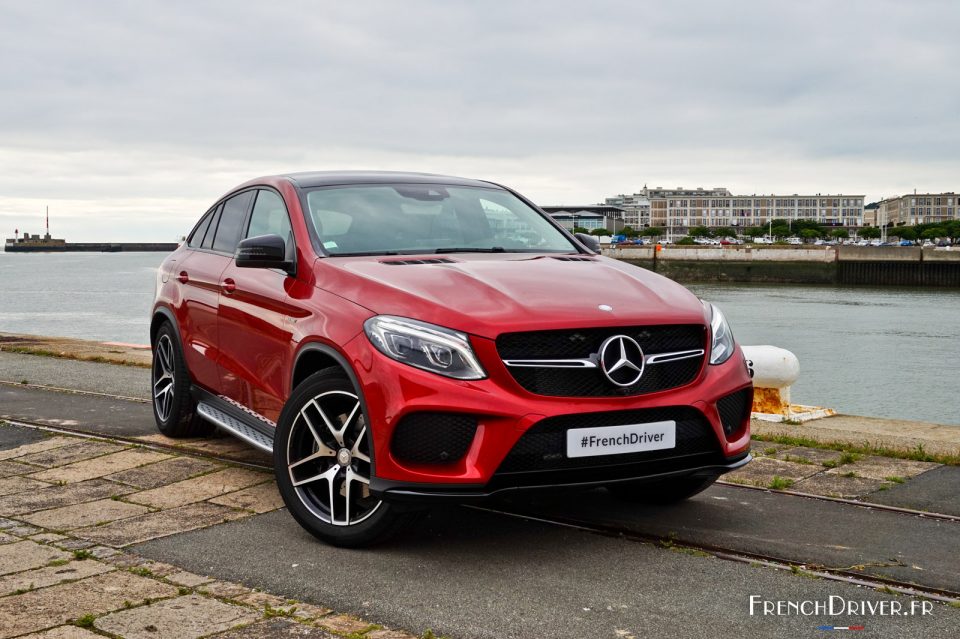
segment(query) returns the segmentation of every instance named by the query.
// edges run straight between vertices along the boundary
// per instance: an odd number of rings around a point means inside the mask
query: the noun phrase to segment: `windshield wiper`
[[[496,246],[498,247],[481,248],[471,247],[445,247],[437,249],[433,252],[437,254],[448,253],[467,253],[471,252],[482,253],[503,253],[507,251],[502,247]]]

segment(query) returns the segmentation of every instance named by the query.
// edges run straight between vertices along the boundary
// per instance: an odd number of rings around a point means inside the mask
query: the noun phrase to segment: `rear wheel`
[[[159,329],[154,340],[152,364],[152,401],[155,420],[161,433],[171,438],[198,437],[208,435],[213,431],[213,425],[202,419],[196,412],[196,404],[190,393],[190,380],[176,332],[169,323],[164,323]]]
[[[616,484],[608,486],[608,490],[617,497],[624,500],[639,503],[664,505],[676,503],[687,499],[707,489],[716,482],[719,476],[714,475],[710,476],[691,476],[653,482],[632,483]]]
[[[350,381],[338,367],[313,374],[297,387],[285,405],[278,424],[274,448],[274,465],[279,490],[290,512],[302,527],[318,538],[333,545],[348,547],[363,547],[385,540],[414,517],[414,513],[400,510],[398,506],[383,501],[370,493],[369,486],[373,468],[371,435],[359,396]]]

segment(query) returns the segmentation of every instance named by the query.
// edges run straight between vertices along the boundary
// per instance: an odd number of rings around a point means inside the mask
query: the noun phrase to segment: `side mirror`
[[[251,268],[277,268],[292,273],[294,266],[293,262],[288,260],[285,241],[279,235],[271,234],[244,239],[240,242],[235,257],[235,262],[238,267]]]
[[[582,233],[576,233],[575,238],[588,248],[597,253],[601,252],[599,239],[595,236]]]

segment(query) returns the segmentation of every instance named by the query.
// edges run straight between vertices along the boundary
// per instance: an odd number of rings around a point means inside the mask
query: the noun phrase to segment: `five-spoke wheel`
[[[279,420],[274,447],[274,461],[278,487],[290,512],[303,527],[317,537],[331,544],[353,547],[369,545],[383,540],[412,518],[415,513],[404,511],[371,493],[370,486],[374,463],[372,435],[359,395],[341,369],[333,368],[315,373],[298,385],[286,403]]]

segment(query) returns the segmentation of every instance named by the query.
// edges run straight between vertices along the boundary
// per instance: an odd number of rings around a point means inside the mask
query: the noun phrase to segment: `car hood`
[[[556,329],[575,327],[707,322],[704,307],[694,294],[674,282],[645,269],[604,257],[515,254],[459,254],[438,256],[336,257],[318,259],[316,266],[316,285],[378,313],[414,318],[491,339],[504,332]],[[444,263],[416,263],[440,259]]]

